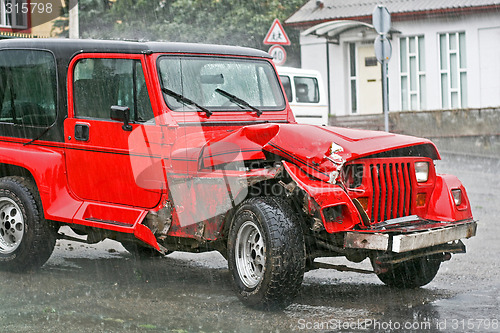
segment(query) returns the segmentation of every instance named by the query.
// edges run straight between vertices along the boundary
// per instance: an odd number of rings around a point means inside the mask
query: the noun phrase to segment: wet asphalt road
[[[469,253],[454,255],[451,261],[443,263],[437,276],[428,286],[414,290],[395,290],[386,287],[373,275],[325,270],[317,270],[306,273],[302,290],[295,302],[284,311],[269,313],[252,310],[243,306],[232,291],[226,261],[216,252],[201,254],[174,253],[165,258],[137,261],[116,242],[108,241],[93,246],[67,241],[59,241],[52,257],[40,271],[28,275],[0,272],[0,332],[290,332],[340,331],[348,332],[500,332],[500,220],[500,159],[473,159],[446,155],[437,165],[438,172],[458,175],[467,188],[475,217],[480,221],[477,236],[464,241]],[[340,259],[325,261],[369,269],[369,263],[352,264]]]

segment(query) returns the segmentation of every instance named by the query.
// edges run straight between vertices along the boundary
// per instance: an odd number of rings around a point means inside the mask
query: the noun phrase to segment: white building
[[[389,36],[392,46],[392,56],[388,65],[389,97],[389,110],[394,111],[500,107],[500,0],[441,0],[437,1],[415,0],[311,0],[285,21],[286,26],[300,29],[302,67],[319,70],[325,79],[329,93],[330,114],[339,115],[382,113],[381,65],[376,61],[373,43],[377,35],[371,24],[373,11],[377,5],[385,5],[391,14],[392,26]]]

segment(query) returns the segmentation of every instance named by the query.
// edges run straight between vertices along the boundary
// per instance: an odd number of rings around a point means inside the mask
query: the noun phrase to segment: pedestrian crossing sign
[[[278,45],[290,45],[291,43],[280,22],[278,19],[275,19],[264,40],[263,43],[269,45],[277,44]]]

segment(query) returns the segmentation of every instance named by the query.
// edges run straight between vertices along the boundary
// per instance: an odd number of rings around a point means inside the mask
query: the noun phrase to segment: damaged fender
[[[312,180],[300,169],[294,165],[283,160],[283,165],[286,171],[299,187],[307,193],[309,200],[313,200],[319,208],[319,212],[325,229],[328,233],[350,230],[356,225],[361,223],[361,217],[356,207],[345,191],[339,185],[335,185],[316,180]],[[311,205],[308,205],[310,214],[315,213]]]
[[[435,187],[429,202],[431,203],[424,218],[431,220],[453,222],[472,218],[472,214],[470,204],[464,187],[461,182],[457,177],[452,175],[443,174],[441,175],[437,175]],[[460,201],[458,206],[453,196],[453,192],[460,196]]]

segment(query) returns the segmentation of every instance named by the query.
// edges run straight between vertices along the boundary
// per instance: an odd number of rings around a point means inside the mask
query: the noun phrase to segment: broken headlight
[[[343,165],[345,161],[341,155],[337,154],[344,151],[343,147],[342,147],[334,142],[332,142],[325,155],[325,158],[332,162],[335,166],[336,170],[331,172],[330,174],[330,178],[328,181],[329,183],[334,184],[336,183],[341,170]]]
[[[422,182],[426,182],[428,181],[429,171],[429,163],[427,162],[415,162],[415,173],[417,182],[422,183]]]

